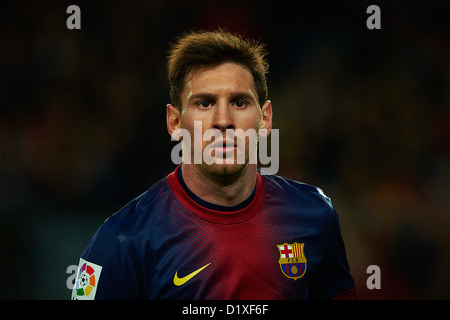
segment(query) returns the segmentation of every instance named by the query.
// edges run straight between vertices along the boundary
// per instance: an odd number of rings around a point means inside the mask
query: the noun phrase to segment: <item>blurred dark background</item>
[[[165,59],[170,42],[187,29],[213,29],[220,26],[266,43],[270,54],[269,94],[274,110],[274,127],[280,130],[280,175],[319,186],[332,198],[340,217],[342,231],[359,296],[363,299],[450,299],[450,107],[450,37],[448,23],[449,1],[320,1],[274,2],[248,1],[172,1],[154,0],[142,2],[59,2],[21,1],[1,5],[0,19],[0,299],[69,299],[66,268],[76,263],[96,230],[105,219],[173,170],[170,154],[173,145],[165,125],[165,106],[169,101]],[[372,3],[381,7],[381,30],[368,30],[366,9]],[[368,290],[366,268],[373,263],[381,268],[381,290]],[[81,30],[68,30],[66,9],[72,3],[81,8]]]

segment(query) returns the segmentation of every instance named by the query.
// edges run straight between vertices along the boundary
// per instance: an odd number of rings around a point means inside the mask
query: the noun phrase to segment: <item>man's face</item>
[[[249,139],[238,133],[253,131],[257,134],[262,125],[270,130],[271,120],[271,106],[268,100],[261,109],[258,102],[252,74],[246,68],[234,63],[223,63],[218,65],[203,67],[195,70],[187,77],[185,86],[182,96],[182,109],[180,117],[180,127],[189,131],[191,138],[190,148],[192,163],[194,158],[194,121],[201,121],[202,138],[207,129],[217,129],[216,133],[220,133],[220,138],[215,137],[207,141],[202,141],[202,155],[208,154],[215,160],[212,164],[208,164],[203,160],[199,168],[205,173],[216,176],[233,175],[240,174],[249,164]],[[263,116],[270,107],[270,121]],[[245,158],[244,162],[238,161],[238,157]],[[227,133],[226,129],[233,129]],[[234,161],[226,161],[227,158]]]

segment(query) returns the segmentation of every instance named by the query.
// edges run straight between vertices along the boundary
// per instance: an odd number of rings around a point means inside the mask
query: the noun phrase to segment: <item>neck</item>
[[[254,189],[256,181],[257,169],[256,165],[248,165],[239,173],[232,175],[214,175],[201,169],[201,165],[191,164],[182,164],[182,172],[183,178],[188,188],[196,195],[203,200],[211,203],[223,206],[233,206],[238,204],[247,199],[252,193]]]

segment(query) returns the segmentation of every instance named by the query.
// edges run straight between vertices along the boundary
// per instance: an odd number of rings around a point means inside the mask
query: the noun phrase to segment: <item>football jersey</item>
[[[214,205],[199,198],[189,190],[183,181],[179,165],[175,170],[109,218],[98,229],[87,248],[82,254],[71,299],[272,299],[314,299],[355,298],[354,283],[347,260],[337,214],[330,199],[319,188],[275,175],[257,175],[255,188],[252,195],[240,205],[229,207]]]

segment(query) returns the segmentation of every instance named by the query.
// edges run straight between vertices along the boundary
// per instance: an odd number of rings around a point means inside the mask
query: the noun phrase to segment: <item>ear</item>
[[[267,133],[262,135],[263,136],[268,136],[272,127],[272,108],[271,101],[269,100],[267,100],[262,107],[261,112],[262,110],[262,119],[260,131],[262,129],[266,129],[267,131]]]
[[[170,104],[166,104],[166,122],[168,131],[171,136],[173,136],[174,130],[179,129],[181,125],[180,120],[180,112],[177,108]]]

